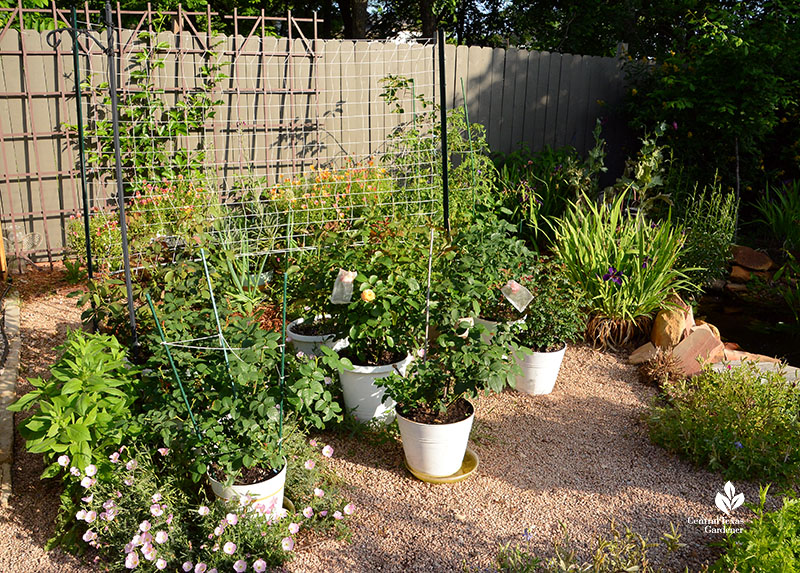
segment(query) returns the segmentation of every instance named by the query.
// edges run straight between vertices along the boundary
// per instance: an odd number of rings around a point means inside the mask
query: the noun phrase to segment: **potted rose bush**
[[[404,373],[411,361],[413,353],[421,345],[423,336],[425,293],[422,287],[427,270],[426,259],[427,252],[426,229],[405,229],[394,222],[380,221],[363,227],[356,236],[361,240],[349,242],[352,247],[341,257],[343,268],[357,273],[353,279],[353,296],[342,315],[342,324],[348,339],[348,346],[340,350],[340,379],[346,409],[354,413],[357,420],[363,422],[376,418],[390,421],[392,417],[392,403],[383,401],[383,387],[374,382],[395,373]]]
[[[484,342],[481,328],[467,328],[458,310],[454,309],[444,315],[436,316],[441,332],[422,357],[411,365],[406,376],[393,375],[385,380],[386,398],[396,402],[397,419],[407,465],[414,474],[423,479],[452,476],[461,469],[474,417],[474,405],[468,400],[483,392],[501,392],[507,384],[513,386],[518,367],[501,346]]]
[[[533,296],[532,302],[520,313],[511,307],[515,314],[510,315],[509,326],[514,341],[523,350],[515,355],[521,371],[516,380],[516,390],[530,394],[549,394],[554,387],[568,343],[582,337],[586,323],[581,293],[568,279],[559,264],[542,257],[527,267],[529,273],[522,277],[520,283],[528,288]]]

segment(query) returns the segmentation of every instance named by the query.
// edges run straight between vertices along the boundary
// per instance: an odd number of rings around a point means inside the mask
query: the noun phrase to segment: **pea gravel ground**
[[[629,526],[654,542],[674,523],[679,526],[685,546],[676,553],[654,552],[655,563],[669,570],[697,570],[717,556],[709,544],[724,537],[687,522],[722,517],[713,500],[724,484],[723,476],[693,467],[649,443],[641,418],[655,391],[639,383],[635,370],[623,358],[582,347],[569,347],[555,390],[551,395],[534,397],[512,392],[478,399],[471,445],[481,459],[477,474],[459,484],[433,485],[417,481],[403,468],[401,444],[367,439],[364,435],[328,434],[322,437],[336,449],[332,463],[346,484],[345,488],[355,507],[351,542],[328,539],[306,539],[297,545],[295,558],[285,568],[291,572],[422,572],[475,571],[490,567],[500,544],[529,544],[521,537],[526,528],[532,533],[530,549],[543,556],[552,555],[552,546],[566,531],[585,558],[591,554],[597,536],[606,534],[612,520]],[[0,573],[69,573],[96,570],[91,565],[57,551],[43,551],[58,508],[58,483],[37,479],[43,467],[39,456],[26,454],[23,441],[16,435],[13,477],[14,494],[9,508],[0,508]],[[76,289],[62,283],[58,273],[30,273],[16,280],[23,299],[21,326],[23,345],[18,395],[27,391],[26,377],[42,375],[56,358],[53,348],[62,341],[68,328],[79,328],[79,311],[65,294]],[[746,483],[735,484],[749,502],[757,499],[757,486]],[[746,518],[749,512],[741,507],[735,517]]]

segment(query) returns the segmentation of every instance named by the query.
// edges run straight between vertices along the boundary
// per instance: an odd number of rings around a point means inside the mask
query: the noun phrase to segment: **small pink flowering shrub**
[[[109,456],[110,470],[102,481],[97,478],[94,466],[68,471],[69,462],[63,463],[65,481],[80,490],[83,496],[76,506],[63,508],[62,518],[74,526],[74,549],[86,543],[96,551],[97,557],[109,571],[190,571],[211,573],[215,571],[264,571],[287,561],[308,532],[346,536],[346,517],[355,511],[355,507],[341,496],[334,484],[335,476],[326,464],[327,453],[332,453],[331,446],[311,446],[299,431],[287,435],[285,452],[290,462],[285,496],[295,502],[297,512],[291,514],[284,509],[276,513],[256,500],[244,498],[226,503],[206,496],[202,489],[181,489],[186,482],[181,470],[174,465],[171,450],[165,448],[123,447]],[[304,463],[310,460],[314,462],[308,470]]]

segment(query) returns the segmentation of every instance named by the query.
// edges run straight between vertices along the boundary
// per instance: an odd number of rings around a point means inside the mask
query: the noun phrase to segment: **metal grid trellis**
[[[424,41],[411,45],[382,42],[325,41],[317,39],[318,18],[250,16],[220,16],[233,22],[234,35],[227,37],[208,33],[217,14],[177,11],[164,13],[124,11],[117,6],[115,17],[125,194],[134,219],[141,214],[154,237],[185,235],[188,229],[165,228],[166,211],[199,205],[183,204],[189,183],[204,196],[209,219],[219,217],[218,205],[239,205],[240,219],[252,220],[254,211],[269,212],[274,221],[268,226],[276,237],[286,235],[280,228],[292,220],[299,242],[313,224],[354,217],[366,206],[430,214],[433,188],[434,145],[429,145],[417,175],[428,173],[428,183],[412,199],[407,190],[409,178],[384,158],[399,150],[389,136],[398,125],[414,125],[418,111],[409,103],[403,113],[396,113],[379,97],[384,88],[378,81],[389,74],[410,78],[414,85],[401,97],[434,99],[434,44]],[[82,205],[77,155],[75,81],[71,41],[48,46],[43,34],[26,29],[21,16],[46,12],[22,8],[21,0],[17,8],[4,10],[6,23],[0,33],[0,73],[4,75],[7,114],[0,115],[0,144],[3,173],[4,230],[10,251],[18,260],[45,253],[50,263],[66,243],[75,251],[81,241],[69,239],[79,230]],[[78,43],[85,125],[89,205],[93,212],[93,237],[101,226],[113,232],[115,188],[111,158],[106,60],[101,47],[79,36]],[[79,27],[101,34],[101,11],[90,10],[87,3],[78,11]],[[70,28],[70,12],[57,9],[54,2],[46,13],[54,20],[51,27]],[[158,113],[144,128],[133,116],[160,99]],[[198,125],[188,117],[199,106],[186,104],[204,97],[209,101]],[[133,148],[158,159],[149,166],[130,159]],[[117,240],[94,246],[99,255],[115,255]],[[184,124],[175,133],[163,135],[177,112]],[[55,61],[57,74],[33,73],[37,67],[44,71],[49,57]],[[286,37],[272,37],[270,29],[280,25]],[[52,99],[58,98],[57,117],[52,117]],[[62,127],[43,132],[38,123]],[[397,182],[390,194],[388,171]],[[344,185],[348,191],[345,201],[340,190]]]
[[[313,35],[307,37],[298,23],[309,22],[315,35],[318,21],[287,17],[287,38],[268,36],[264,17],[255,17],[247,35],[227,37],[162,31],[153,23],[130,30],[118,30],[119,114],[123,180],[132,267],[153,264],[154,243],[171,250],[195,238],[213,236],[220,247],[235,251],[240,257],[307,247],[310,234],[323,226],[351,222],[369,211],[389,215],[433,215],[441,196],[438,180],[439,150],[435,131],[433,43],[408,45],[377,42],[320,41]],[[92,215],[91,236],[101,266],[112,272],[120,269],[119,230],[114,205],[115,165],[109,127],[107,73],[102,58],[88,50],[85,56],[89,73],[85,86],[89,97],[86,134]],[[80,244],[81,226],[73,223],[69,232],[75,249]]]

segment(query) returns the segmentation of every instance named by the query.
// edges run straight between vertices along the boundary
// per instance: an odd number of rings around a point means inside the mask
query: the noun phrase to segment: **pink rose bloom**
[[[282,541],[282,548],[286,551],[292,551],[294,547],[295,543],[293,539],[290,537],[285,537]]]
[[[309,506],[303,510],[302,514],[307,518],[311,518],[314,514],[313,509]]]
[[[293,534],[297,534],[299,532],[300,526],[298,523],[290,523],[288,527],[289,532]]]
[[[307,470],[311,470],[314,469],[315,465],[315,461],[313,460],[307,460],[305,463],[305,467]]]
[[[351,503],[349,503],[343,507],[344,514],[349,515],[353,514],[354,510],[354,505]]]
[[[326,445],[322,450],[322,455],[329,458],[333,456],[333,452],[334,452],[333,448],[329,445]]]
[[[230,542],[226,542],[223,546],[223,552],[224,552],[229,555],[233,555],[236,551],[237,547],[235,543],[228,541]]]
[[[314,496],[321,498],[324,497],[325,494],[323,490],[319,488],[314,488]]]

